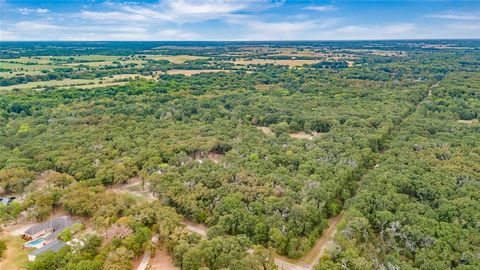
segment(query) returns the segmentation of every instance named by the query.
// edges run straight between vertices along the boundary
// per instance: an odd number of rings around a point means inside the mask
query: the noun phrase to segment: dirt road
[[[342,213],[328,220],[328,228],[323,233],[309,253],[299,259],[290,259],[279,255],[275,255],[274,261],[280,270],[312,270],[322,256],[324,255],[325,251],[336,232],[338,224],[342,217]],[[156,199],[153,193],[145,191],[140,192],[131,190],[132,187],[141,184],[137,181],[133,181],[129,184],[113,188],[114,192],[122,192],[129,193],[133,195],[145,197],[149,201]],[[207,237],[208,228],[203,224],[198,224],[185,220],[182,223],[188,231],[198,234],[205,238]],[[251,253],[254,251],[250,249],[246,252]]]

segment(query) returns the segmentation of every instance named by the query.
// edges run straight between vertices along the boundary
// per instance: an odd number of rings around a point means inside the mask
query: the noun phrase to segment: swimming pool
[[[37,248],[41,246],[41,244],[46,240],[42,237],[38,238],[34,240],[28,242],[24,244],[24,247],[35,247]]]

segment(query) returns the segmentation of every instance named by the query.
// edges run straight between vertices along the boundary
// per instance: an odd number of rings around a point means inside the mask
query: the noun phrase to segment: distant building
[[[36,257],[48,251],[56,252],[67,245],[65,242],[57,240],[53,241],[48,244],[38,249],[37,249],[28,255],[28,260],[31,261],[35,261]]]

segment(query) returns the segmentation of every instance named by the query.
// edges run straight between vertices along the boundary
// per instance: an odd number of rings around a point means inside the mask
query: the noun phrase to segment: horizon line
[[[364,41],[421,41],[426,40],[430,41],[457,40],[479,40],[480,42],[480,37],[476,38],[431,38],[391,39],[343,39],[337,40],[333,39],[317,40],[260,40],[10,40],[4,41],[0,40],[0,43],[17,42],[341,42]]]

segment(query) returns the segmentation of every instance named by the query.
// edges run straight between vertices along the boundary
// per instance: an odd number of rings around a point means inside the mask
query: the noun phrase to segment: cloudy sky
[[[300,0],[295,1],[245,0],[232,0],[228,1],[214,0],[134,0],[130,1],[106,0],[0,0],[0,41],[19,40],[330,40],[387,39],[456,38],[480,38],[480,0],[463,1],[455,0],[434,0],[362,1],[358,0],[328,1]]]

